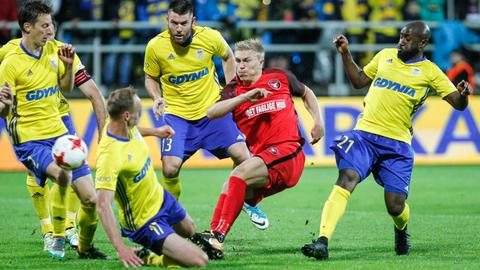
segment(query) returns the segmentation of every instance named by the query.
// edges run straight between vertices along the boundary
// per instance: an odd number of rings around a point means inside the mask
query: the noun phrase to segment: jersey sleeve
[[[156,54],[154,43],[154,40],[152,40],[147,44],[146,49],[144,63],[144,72],[149,75],[153,77],[157,77],[159,76],[161,72],[160,67],[160,63],[158,62],[158,58]]]
[[[229,47],[229,46],[219,31],[213,29],[212,28],[210,32],[211,34],[211,38],[213,49],[214,54],[219,57],[222,58],[224,57],[230,48]]]
[[[13,61],[5,60],[7,61],[3,61],[0,65],[0,86],[3,86],[7,81],[10,86],[14,95],[16,95],[15,65],[11,62]]]
[[[236,77],[230,81],[222,90],[221,93],[221,97],[219,101],[230,99],[235,97],[236,95],[236,87],[238,83]]]
[[[118,162],[114,162],[118,159],[112,151],[108,150],[105,150],[98,154],[96,165],[97,169],[96,173],[95,186],[96,189],[105,189],[115,191],[118,177],[121,169],[121,164]]]
[[[291,72],[287,70],[284,70],[285,74],[287,77],[289,84],[290,91],[293,96],[301,97],[305,94],[306,88],[304,84],[298,80],[296,76]]]
[[[436,65],[432,64],[433,65],[432,72],[432,78],[430,83],[430,87],[434,90],[437,95],[443,98],[444,97],[453,92],[457,91],[456,87],[454,85],[442,71]]]
[[[364,65],[363,71],[367,77],[368,77],[373,80],[375,77],[378,69],[378,65],[383,51],[380,51],[380,52],[376,54],[370,62],[365,66]]]

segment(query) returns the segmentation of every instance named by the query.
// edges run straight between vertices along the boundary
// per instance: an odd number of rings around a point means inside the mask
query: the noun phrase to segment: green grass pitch
[[[333,239],[330,243],[330,261],[317,261],[303,257],[299,248],[315,237],[318,232],[319,220],[323,205],[337,176],[336,168],[307,168],[297,186],[267,199],[260,204],[269,217],[271,225],[266,231],[259,231],[249,222],[245,214],[241,213],[226,240],[225,260],[221,261],[211,261],[207,269],[443,269],[480,269],[480,177],[480,166],[436,166],[432,167],[418,167],[414,169],[411,191],[408,201],[411,207],[411,220],[409,225],[412,247],[410,256],[397,257],[393,250],[393,224],[385,209],[382,190],[370,177],[357,187],[351,198],[345,215],[338,225]],[[96,245],[116,259],[109,261],[77,260],[73,250],[68,250],[65,261],[57,261],[51,258],[43,251],[39,225],[25,187],[25,173],[0,173],[0,269],[123,269],[100,224],[95,239]],[[183,192],[181,202],[196,222],[198,232],[207,228],[223,181],[227,179],[230,170],[199,170],[187,169],[182,171]]]

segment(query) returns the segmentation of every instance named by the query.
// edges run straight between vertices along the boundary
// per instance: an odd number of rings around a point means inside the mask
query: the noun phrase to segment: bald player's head
[[[403,27],[400,33],[400,38],[398,44],[398,57],[404,62],[415,59],[423,57],[423,51],[427,44],[430,38],[430,30],[427,24],[421,21],[415,21],[409,23]]]

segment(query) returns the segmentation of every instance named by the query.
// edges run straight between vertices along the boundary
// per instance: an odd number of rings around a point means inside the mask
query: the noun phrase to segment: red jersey
[[[303,145],[304,141],[300,134],[298,126],[298,118],[293,104],[292,96],[303,96],[305,92],[305,85],[297,80],[297,78],[289,71],[279,68],[265,68],[260,78],[253,85],[245,86],[236,76],[222,91],[222,101],[237,96],[256,88],[264,88],[272,93],[267,97],[254,102],[246,102],[237,107],[233,112],[233,118],[240,130],[246,137],[247,144],[252,153],[256,154],[272,145],[290,141],[296,141]]]

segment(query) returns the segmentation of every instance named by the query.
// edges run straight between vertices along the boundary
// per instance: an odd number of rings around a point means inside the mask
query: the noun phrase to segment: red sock
[[[226,236],[228,232],[241,211],[245,199],[245,195],[247,187],[246,183],[240,178],[235,176],[231,176],[229,182],[228,193],[227,193],[222,211],[221,210],[220,220],[218,224],[214,230]]]
[[[217,226],[219,222],[221,213],[223,208],[225,199],[228,196],[224,193],[221,193],[218,200],[217,204],[212,217],[210,225],[211,225],[211,230],[214,230]]]

